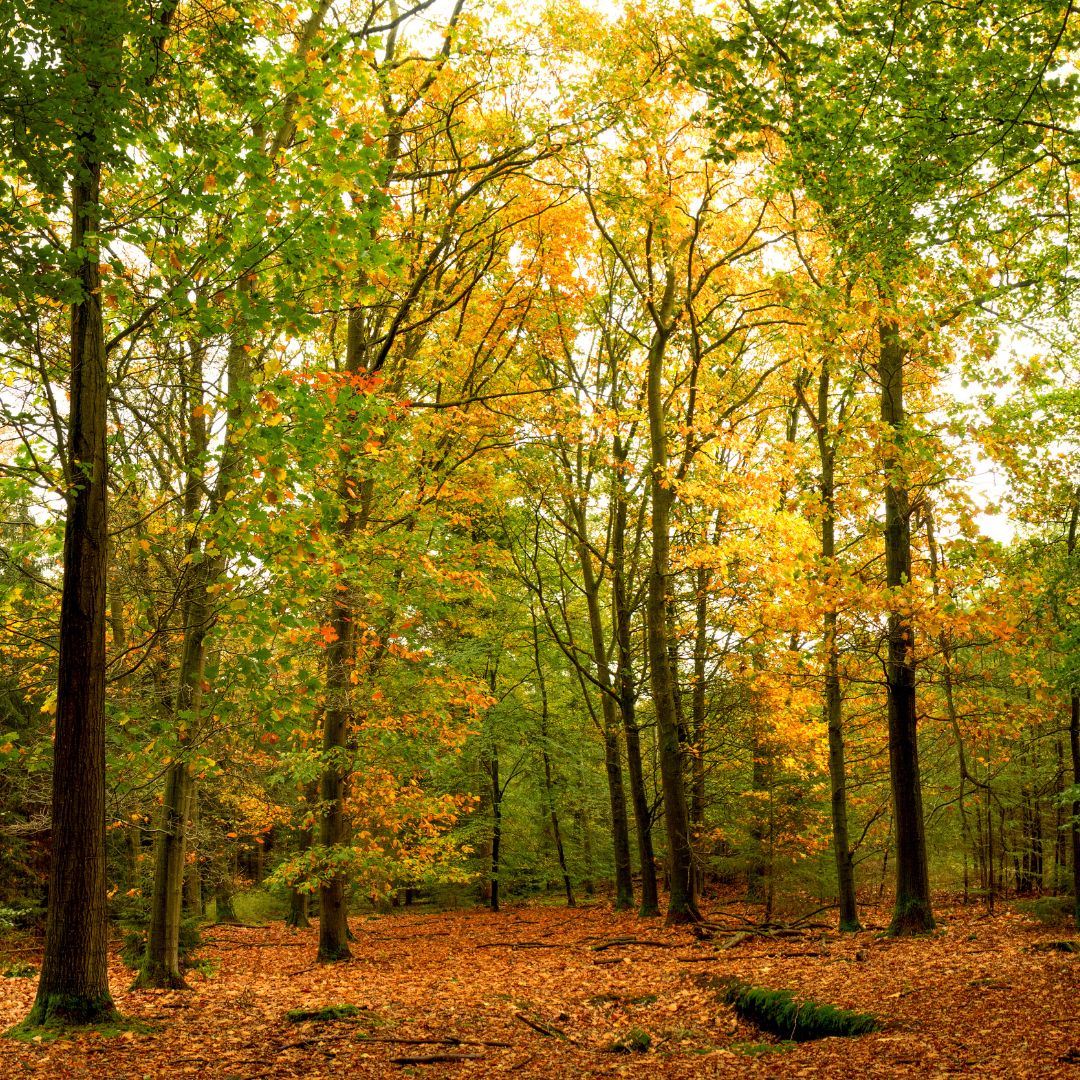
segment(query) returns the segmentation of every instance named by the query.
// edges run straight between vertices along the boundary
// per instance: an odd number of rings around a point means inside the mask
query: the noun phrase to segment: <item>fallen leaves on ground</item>
[[[972,907],[941,910],[942,931],[931,937],[895,941],[881,936],[885,912],[863,914],[871,929],[847,936],[811,923],[769,935],[752,932],[759,912],[733,902],[713,907],[706,915],[718,928],[710,940],[595,903],[573,910],[543,906],[354,918],[353,961],[316,966],[316,931],[292,931],[282,927],[209,927],[200,957],[216,972],[209,978],[193,971],[190,991],[128,990],[133,977],[114,954],[111,985],[120,1012],[153,1028],[150,1033],[80,1034],[71,1040],[34,1044],[0,1039],[0,1077],[67,1078],[321,1078],[410,1076],[474,1078],[505,1074],[521,1077],[950,1077],[961,1075],[1025,1078],[1080,1075],[1080,957],[1046,946],[1063,935],[1009,911],[990,917]],[[720,981],[730,976],[880,1017],[886,1028],[878,1034],[792,1045],[780,1042],[739,1020],[720,1000]],[[8,1028],[26,1016],[37,980],[25,977],[0,980],[0,1027]],[[292,1021],[286,1013],[351,1004],[328,1019]]]

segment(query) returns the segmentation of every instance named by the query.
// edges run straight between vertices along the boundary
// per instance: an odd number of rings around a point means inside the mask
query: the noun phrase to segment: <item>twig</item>
[[[482,949],[500,947],[506,947],[514,949],[555,949],[568,947],[567,945],[555,943],[545,943],[532,941],[518,942],[507,942],[496,942],[482,943],[475,946],[476,949]]]
[[[307,942],[282,942],[278,943],[269,941],[249,942],[245,941],[224,943],[209,939],[204,939],[204,944],[211,945],[219,949],[233,949],[249,947],[254,948],[311,948],[313,943]]]
[[[480,1053],[469,1053],[440,1053],[429,1055],[416,1055],[393,1057],[388,1060],[392,1063],[399,1065],[412,1065],[482,1059],[487,1055]]]
[[[407,1045],[426,1045],[430,1044],[456,1046],[480,1046],[504,1048],[511,1048],[516,1044],[498,1041],[475,1040],[452,1037],[415,1038],[383,1036],[375,1037],[360,1036],[358,1041],[366,1043],[393,1043]]]
[[[521,1012],[515,1012],[513,1016],[543,1035],[551,1037],[557,1037],[567,1041],[571,1041],[565,1032],[558,1028],[531,1019]]]
[[[628,946],[649,946],[665,948],[670,948],[675,947],[673,943],[646,939],[618,938],[612,940],[591,946],[592,951],[602,951],[610,948]]]

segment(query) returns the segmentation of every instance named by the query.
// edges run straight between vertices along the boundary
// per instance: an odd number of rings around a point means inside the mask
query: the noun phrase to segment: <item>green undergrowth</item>
[[[785,1040],[779,1043],[760,1043],[740,1042],[732,1043],[727,1047],[730,1051],[754,1058],[774,1054],[784,1053],[793,1049],[796,1044],[792,1041]]]
[[[756,987],[744,982],[734,981],[724,995],[725,1002],[733,1007],[740,1017],[786,1040],[805,1041],[829,1037],[852,1037],[879,1031],[882,1025],[879,1019],[869,1014],[857,1013],[827,1004],[819,1004],[811,1001],[797,1002],[791,991]]]
[[[1071,896],[1045,896],[1037,898],[1012,901],[1012,906],[1014,910],[1047,926],[1056,927],[1070,925],[1074,919],[1074,904]]]
[[[266,924],[283,919],[288,911],[288,903],[284,897],[261,888],[256,888],[234,894],[232,898],[234,911],[238,920],[243,923],[252,924]]]
[[[24,978],[33,976],[37,974],[37,968],[34,964],[24,961],[15,961],[2,971],[0,974],[3,978]]]
[[[646,1053],[652,1045],[652,1038],[647,1032],[636,1026],[630,1028],[627,1032],[615,1040],[608,1048],[611,1053]]]
[[[309,1010],[290,1010],[286,1015],[287,1020],[294,1023],[313,1022],[328,1022],[368,1018],[374,1015],[358,1006],[350,1004],[341,1004]]]

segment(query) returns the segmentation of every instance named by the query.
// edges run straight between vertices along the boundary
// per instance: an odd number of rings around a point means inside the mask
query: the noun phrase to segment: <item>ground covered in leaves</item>
[[[279,923],[262,927],[210,927],[188,992],[130,990],[132,975],[115,954],[110,979],[121,1012],[145,1027],[112,1034],[90,1032],[52,1043],[0,1040],[0,1077],[81,1077],[317,1078],[414,1076],[475,1078],[505,1073],[520,1077],[797,1077],[1080,1076],[1080,957],[1052,946],[1071,936],[1007,909],[992,917],[974,908],[943,908],[939,933],[919,940],[890,940],[880,935],[887,913],[870,910],[864,933],[841,936],[814,917],[764,934],[753,929],[761,912],[732,902],[706,908],[714,929],[712,940],[612,911],[596,901],[575,911],[544,905],[422,914],[414,912],[352,920],[355,960],[331,966],[315,966],[316,931],[290,932]],[[885,1024],[878,1033],[808,1042],[785,1042],[739,1019],[723,1001],[723,980],[734,977],[819,1002],[875,1013]],[[7,1029],[26,1016],[36,988],[35,974],[10,975],[0,980],[0,1027]],[[40,959],[31,942],[0,941],[0,972],[26,971]]]

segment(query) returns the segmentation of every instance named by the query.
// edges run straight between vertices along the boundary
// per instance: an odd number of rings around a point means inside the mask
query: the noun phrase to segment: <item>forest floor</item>
[[[796,933],[736,935],[761,918],[759,910],[733,902],[707,906],[707,917],[726,928],[709,941],[593,903],[572,911],[542,904],[421,914],[415,911],[352,920],[354,960],[330,966],[315,965],[316,931],[289,931],[279,923],[262,927],[208,926],[202,951],[204,972],[192,971],[189,992],[129,990],[132,975],[114,952],[109,973],[118,1009],[147,1028],[110,1035],[92,1032],[49,1043],[0,1039],[0,1077],[81,1078],[320,1078],[408,1076],[474,1078],[505,1074],[523,1078],[636,1077],[1080,1077],[1080,956],[1045,949],[1046,943],[1071,937],[1007,908],[993,917],[976,908],[939,907],[942,930],[924,939],[892,940],[879,936],[888,913],[866,909],[867,931],[847,936],[814,924]],[[877,1035],[785,1043],[740,1020],[721,999],[718,980],[733,976],[808,998],[879,1015],[885,1026]],[[0,979],[0,1029],[24,1018],[34,997],[35,976]],[[41,958],[26,941],[0,941],[0,970]],[[358,1010],[344,1019],[295,1022],[286,1013],[349,1004]],[[458,1054],[457,1060],[397,1065],[393,1059]],[[648,1050],[611,1052],[616,1041],[643,1045],[647,1034]]]

